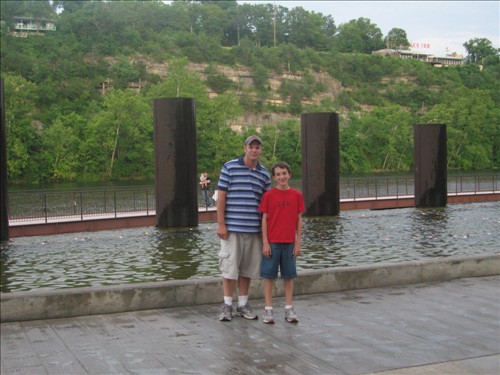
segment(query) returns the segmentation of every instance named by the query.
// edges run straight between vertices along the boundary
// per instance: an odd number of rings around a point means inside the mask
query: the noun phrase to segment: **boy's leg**
[[[281,266],[281,274],[284,281],[284,288],[286,304],[285,309],[285,317],[286,321],[293,323],[298,322],[298,318],[292,306],[293,298],[294,279],[297,277],[295,257],[294,259],[293,254],[293,244],[289,244],[287,251],[284,251]]]
[[[265,297],[265,307],[272,307],[273,288],[274,284],[274,280],[265,278],[264,277],[263,281]]]
[[[273,312],[272,303],[273,288],[274,284],[274,279],[264,278],[263,277],[263,282],[265,297],[265,307],[263,317],[262,319],[264,324],[274,324]]]
[[[294,279],[284,279],[284,289],[285,295],[286,305],[292,305],[293,299],[293,295]]]

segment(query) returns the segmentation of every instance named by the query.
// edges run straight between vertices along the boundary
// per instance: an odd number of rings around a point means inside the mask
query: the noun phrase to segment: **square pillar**
[[[305,206],[305,216],[337,216],[340,211],[339,173],[340,169],[339,156],[339,120],[338,113],[315,113],[301,114],[302,161],[302,188]]]
[[[414,126],[414,166],[415,188],[415,203],[416,207],[443,207],[447,205],[447,142],[446,125],[442,124],[418,124]]]
[[[161,228],[198,226],[198,211],[197,192],[198,186],[197,173],[196,133],[195,100],[190,98],[163,98],[153,100],[154,128],[155,174],[156,196],[156,214],[157,226]]]

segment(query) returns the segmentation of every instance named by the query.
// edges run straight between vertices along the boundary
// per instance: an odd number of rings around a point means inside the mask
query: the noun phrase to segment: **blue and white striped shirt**
[[[218,189],[227,192],[225,215],[225,223],[229,232],[248,233],[261,233],[261,214],[257,211],[264,192],[271,188],[271,182],[270,175],[267,169],[259,163],[255,169],[250,169],[244,164],[243,157],[229,161],[223,165],[218,183]]]

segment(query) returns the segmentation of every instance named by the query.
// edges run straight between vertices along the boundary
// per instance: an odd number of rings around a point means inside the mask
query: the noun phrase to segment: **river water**
[[[162,230],[152,227],[48,236],[15,238],[1,244],[1,258],[0,289],[2,293],[21,291],[42,290],[189,279],[195,279],[219,276],[218,263],[219,240],[216,235],[216,223],[204,223],[194,228]],[[324,269],[389,262],[397,262],[447,257],[498,253],[500,246],[500,202],[477,203],[448,205],[444,208],[423,209],[411,208],[387,210],[367,210],[343,211],[338,217],[304,217],[304,228],[302,254],[297,261],[298,272],[313,269]]]

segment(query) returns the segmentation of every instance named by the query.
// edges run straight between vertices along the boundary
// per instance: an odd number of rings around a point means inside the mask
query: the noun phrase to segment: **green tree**
[[[239,104],[238,99],[234,92],[228,91],[209,101],[207,108],[202,109],[201,118],[197,125],[197,148],[199,169],[202,170],[212,171],[212,174],[218,174],[223,163],[237,156],[241,153],[241,146],[242,142],[238,140],[238,135],[227,125],[229,121],[243,114],[243,110]]]
[[[147,93],[148,98],[152,100],[157,98],[172,97],[190,97],[195,99],[197,103],[197,107],[200,105],[206,105],[208,101],[208,97],[205,91],[206,87],[204,83],[197,74],[187,71],[187,67],[188,59],[184,57],[180,58],[175,58],[170,61],[168,65],[168,74],[165,80],[155,85],[151,86]]]
[[[138,81],[139,77],[139,72],[133,67],[128,58],[124,56],[120,56],[117,60],[112,66],[110,71],[113,82],[113,87],[116,89],[122,89],[127,88],[129,82]]]
[[[219,46],[222,41],[224,36],[224,32],[230,24],[230,20],[227,15],[227,11],[222,8],[215,3],[217,2],[213,2],[203,6],[201,9],[200,24],[200,29],[212,40]]]
[[[493,47],[491,41],[485,38],[474,38],[463,44],[467,52],[467,59],[469,63],[484,64],[484,61],[498,56],[498,50]]]
[[[36,85],[19,76],[12,76],[7,74],[3,74],[5,99],[5,116],[6,142],[8,166],[8,176],[10,180],[17,181],[25,180],[30,178],[30,171],[37,170],[38,161],[35,157],[40,148],[40,132],[35,125],[34,115],[36,108]]]
[[[402,29],[398,28],[392,28],[388,33],[384,40],[385,44],[387,48],[394,49],[398,51],[401,50],[407,50],[410,46],[410,42],[408,41],[406,32]]]
[[[103,110],[90,119],[85,138],[83,153],[87,159],[85,163],[91,167],[84,173],[107,179],[128,179],[142,177],[151,177],[154,171],[153,162],[152,117],[151,108],[142,97],[130,91],[111,90],[105,97]]]
[[[339,131],[340,143],[340,173],[361,173],[370,171],[370,164],[365,153],[364,139],[361,128],[361,124],[357,117],[352,117],[347,126],[341,126]]]
[[[381,49],[384,47],[381,30],[376,25],[371,23],[369,19],[361,17],[356,20],[352,20],[347,23],[339,25],[339,32],[335,37],[335,44],[337,49],[341,52],[355,52],[370,53],[373,51]]]
[[[73,181],[77,179],[80,164],[79,153],[79,149],[81,141],[78,130],[83,128],[86,123],[86,119],[75,113],[66,116],[62,116],[56,119],[43,133],[43,148],[42,155],[43,164],[47,166],[47,170],[43,176],[53,181]]]
[[[221,94],[235,87],[235,85],[233,81],[223,74],[219,73],[215,73],[217,74],[211,74],[207,76],[207,85],[214,91],[219,94]]]
[[[435,106],[423,117],[424,122],[446,124],[447,128],[448,150],[448,167],[454,169],[486,169],[498,166],[498,150],[500,146],[500,109],[493,101],[489,93],[483,90],[461,88],[447,94],[443,103]]]
[[[40,1],[36,1],[32,0],[30,1],[3,1],[0,3],[1,11],[1,19],[12,25],[12,17],[17,16],[40,18],[54,20],[58,17],[57,16],[54,10],[51,6],[49,0]]]
[[[309,12],[300,7],[295,7],[288,13],[289,23],[289,35],[287,40],[300,48],[305,48],[310,47],[322,51],[326,51],[330,41],[336,31],[336,28],[332,18],[323,16],[321,13]]]
[[[377,107],[373,111],[364,113],[359,117],[359,125],[364,147],[364,153],[369,161],[373,169],[386,171],[393,170],[408,170],[412,164],[412,118],[409,112],[405,111],[398,106],[391,106],[387,107]]]

